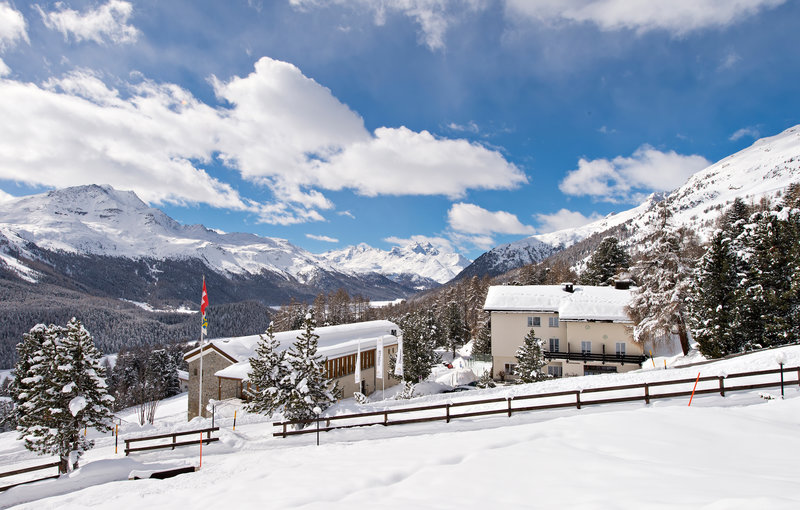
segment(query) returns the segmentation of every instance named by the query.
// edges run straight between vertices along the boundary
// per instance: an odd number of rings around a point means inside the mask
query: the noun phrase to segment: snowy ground
[[[199,447],[132,455],[114,454],[113,437],[96,435],[99,445],[84,457],[81,469],[67,477],[11,489],[0,496],[0,507],[39,509],[58,508],[205,508],[220,505],[230,508],[293,508],[328,509],[369,507],[392,508],[533,508],[553,506],[572,508],[706,508],[711,509],[800,508],[800,476],[795,457],[800,448],[800,391],[796,385],[787,389],[786,400],[761,398],[766,393],[779,397],[780,390],[735,392],[725,396],[696,396],[690,408],[686,398],[634,403],[516,414],[510,418],[504,416],[390,427],[379,426],[322,433],[318,448],[313,435],[273,440],[271,424],[260,416],[245,415],[232,404],[217,409],[222,440],[203,448],[202,470],[165,480],[127,481],[130,471],[199,463]],[[416,400],[374,402],[360,407],[348,400],[329,410],[333,414],[395,406],[609,385],[730,373],[778,367],[776,361],[782,355],[787,366],[800,366],[800,347],[790,347],[701,366],[679,369],[650,369],[628,374],[554,380],[535,385],[499,387],[492,390],[422,396]],[[140,428],[131,412],[123,414],[122,438],[206,425],[202,420],[185,422],[186,398],[184,394],[161,404],[156,426]],[[0,434],[0,472],[8,465],[35,464],[44,461],[23,449],[13,433]],[[237,430],[232,430],[233,410],[237,410]]]

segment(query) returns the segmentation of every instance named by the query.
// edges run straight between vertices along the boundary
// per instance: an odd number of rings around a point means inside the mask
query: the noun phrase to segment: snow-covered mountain
[[[441,284],[449,281],[470,264],[469,260],[457,253],[444,251],[428,243],[413,242],[405,246],[395,246],[389,251],[380,250],[363,243],[340,250],[329,251],[320,255],[332,266],[342,270],[360,274],[374,272],[384,275],[395,281],[412,283],[415,287],[431,287],[431,281]]]
[[[132,258],[175,259],[199,258],[212,269],[229,274],[257,274],[264,270],[283,274],[303,280],[317,268],[332,269],[310,253],[284,240],[239,233],[222,234],[199,225],[181,225],[159,210],[148,206],[131,191],[120,191],[108,186],[89,185],[55,190],[42,194],[18,198],[0,203],[0,233],[14,246],[25,253],[27,244],[32,243],[40,248],[70,253]]]
[[[288,302],[289,298],[308,299],[321,292],[340,288],[374,299],[393,299],[410,295],[420,287],[436,286],[446,275],[448,256],[434,250],[410,249],[407,264],[402,266],[403,248],[395,255],[362,247],[365,255],[361,263],[339,266],[325,256],[315,255],[284,240],[243,233],[222,233],[197,225],[181,225],[161,211],[142,202],[133,192],[116,190],[109,186],[90,185],[60,189],[37,195],[0,201],[0,273],[12,274],[30,283],[49,278],[49,283],[67,278],[82,288],[93,287],[93,292],[156,305],[165,301],[180,302],[195,297],[185,281],[203,272],[227,290],[220,298],[226,302],[254,299],[271,304]],[[396,268],[388,271],[395,279],[390,279],[379,273],[391,260]],[[369,265],[364,262],[370,255],[383,263]],[[415,273],[416,268],[425,271],[421,276]]]
[[[737,198],[749,202],[757,202],[764,197],[775,199],[792,183],[800,183],[800,126],[794,126],[777,135],[756,141],[751,146],[725,158],[691,176],[684,185],[667,194],[654,194],[637,207],[608,216],[583,226],[529,237],[512,243],[499,246],[480,256],[459,277],[475,274],[500,274],[532,262],[536,262],[560,250],[615,227],[624,227],[628,237],[622,240],[624,245],[634,246],[649,234],[658,217],[658,206],[662,200],[666,200],[672,213],[671,222],[676,226],[685,226],[693,230],[703,239],[708,237],[719,214]]]

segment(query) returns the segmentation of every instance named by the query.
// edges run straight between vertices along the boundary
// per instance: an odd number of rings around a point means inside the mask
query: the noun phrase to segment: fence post
[[[511,418],[512,414],[511,397],[507,397],[508,415],[509,418],[510,416]]]
[[[388,412],[384,412],[384,422],[383,424],[384,426],[388,426]]]
[[[576,393],[576,405],[577,409],[581,409],[580,390],[578,390],[574,393]]]
[[[723,398],[725,395],[724,381],[724,377],[722,376],[718,376],[719,381],[720,393],[720,394]]]
[[[650,402],[649,387],[647,383],[645,381],[644,385],[645,395],[645,400],[646,404],[649,404]]]
[[[171,449],[174,450],[176,442],[177,434],[173,434],[172,438],[173,440],[173,445]]]
[[[446,423],[449,423],[450,421],[450,405],[448,402],[446,405]]]
[[[287,436],[287,432],[286,423],[285,421],[282,423],[283,427],[283,438],[286,438]]]

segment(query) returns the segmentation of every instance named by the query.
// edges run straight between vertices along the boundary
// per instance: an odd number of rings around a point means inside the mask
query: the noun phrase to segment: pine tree
[[[25,402],[32,396],[31,392],[36,389],[37,381],[32,371],[33,367],[39,364],[41,360],[37,358],[42,350],[43,344],[49,335],[48,327],[43,324],[36,324],[29,332],[24,334],[22,342],[18,343],[16,347],[18,360],[13,371],[14,377],[10,387],[11,396],[14,403]],[[19,421],[32,410],[30,405],[16,405],[15,410],[15,421]]]
[[[429,310],[413,312],[406,315],[397,322],[402,331],[403,351],[403,380],[412,383],[419,383],[430,375],[433,365],[440,363],[440,357],[435,353],[438,337],[437,328]],[[395,358],[390,359],[390,371],[394,371]]]
[[[249,402],[244,406],[248,411],[270,415],[279,410],[285,401],[287,393],[283,383],[289,369],[288,363],[285,362],[286,353],[280,349],[280,343],[275,339],[272,321],[264,335],[260,335],[260,339],[256,349],[255,356],[250,358],[251,371],[248,380],[250,389],[248,390]]]
[[[445,347],[452,352],[455,358],[456,349],[468,341],[469,332],[464,319],[460,305],[455,301],[451,301],[445,309],[443,325],[445,340]]]
[[[691,306],[691,320],[693,337],[697,340],[702,353],[709,358],[718,358],[731,353],[739,352],[744,346],[746,339],[741,333],[737,318],[739,299],[739,277],[737,273],[737,259],[730,247],[730,242],[724,231],[718,231],[712,239],[706,253],[701,260],[694,277],[694,284],[690,302]]]
[[[524,339],[523,345],[517,350],[515,355],[518,361],[515,372],[521,383],[530,383],[540,381],[550,377],[546,374],[542,373],[541,370],[547,363],[544,357],[542,347],[543,341],[535,336],[534,328],[530,330]]]
[[[77,467],[79,457],[85,451],[93,447],[93,441],[86,438],[82,433],[84,428],[94,428],[100,431],[110,431],[111,415],[108,407],[113,399],[106,393],[105,373],[101,363],[101,354],[95,347],[91,336],[77,319],[72,318],[66,327],[53,326],[47,327],[39,350],[30,355],[27,361],[15,368],[24,383],[30,385],[25,394],[15,394],[16,404],[25,410],[20,416],[18,429],[26,447],[41,454],[59,455],[61,462],[59,468],[62,473]]]
[[[173,359],[165,349],[161,348],[152,351],[148,357],[146,376],[150,385],[153,389],[153,396],[159,400],[171,397],[180,393],[180,382],[178,376],[178,368]]]
[[[692,236],[684,229],[674,230],[668,226],[665,212],[662,225],[651,241],[652,246],[636,266],[634,273],[639,286],[632,294],[631,302],[627,308],[627,312],[634,322],[634,339],[639,342],[649,339],[655,339],[671,334],[674,327],[677,331],[684,355],[689,353],[687,299],[689,294],[690,278],[694,263],[692,250],[697,243]]]
[[[623,248],[619,244],[618,240],[614,237],[605,237],[589,259],[586,270],[582,273],[579,279],[579,283],[586,285],[607,285],[611,284],[613,277],[621,271],[626,271],[630,266],[630,258]]]
[[[478,333],[473,345],[473,355],[491,355],[491,327],[489,321],[485,320],[481,325]]]
[[[315,417],[314,408],[318,407],[323,411],[332,405],[339,397],[340,391],[332,379],[328,379],[324,371],[325,360],[317,354],[317,343],[319,336],[314,332],[315,322],[310,311],[305,317],[303,330],[293,345],[286,354],[286,362],[290,369],[282,382],[287,388],[283,414],[288,420],[304,420]]]

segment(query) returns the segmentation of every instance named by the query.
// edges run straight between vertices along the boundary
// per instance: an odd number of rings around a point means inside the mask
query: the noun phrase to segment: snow
[[[26,247],[29,242],[48,250],[131,258],[168,259],[197,258],[221,273],[257,275],[265,271],[293,277],[302,282],[310,280],[320,270],[353,274],[376,272],[390,277],[411,274],[415,278],[429,278],[441,283],[448,281],[469,264],[469,260],[454,252],[445,252],[428,245],[413,243],[387,252],[364,245],[337,252],[313,254],[282,239],[243,233],[226,233],[199,225],[182,225],[159,210],[148,206],[131,191],[116,190],[107,184],[71,187],[24,197],[13,197],[0,202],[0,240],[4,239],[23,255],[32,256]],[[8,254],[0,253],[0,261],[27,281],[35,281],[40,275]],[[158,267],[150,267],[153,274],[159,273]],[[133,303],[144,308],[151,306],[144,303]]]
[[[88,432],[99,446],[85,454],[80,469],[57,480],[18,487],[0,495],[0,506],[21,509],[113,508],[119,510],[149,508],[274,508],[343,509],[380,507],[391,509],[423,508],[456,509],[496,506],[511,508],[544,508],[548,507],[629,509],[656,508],[794,509],[800,505],[800,476],[792,453],[800,450],[797,419],[800,414],[800,392],[795,384],[781,401],[779,390],[734,392],[725,397],[696,395],[690,408],[685,398],[623,404],[536,412],[410,425],[339,430],[321,434],[318,448],[313,434],[284,439],[272,437],[270,419],[245,413],[236,403],[217,403],[217,417],[221,441],[204,446],[201,470],[165,480],[126,480],[133,470],[148,471],[200,464],[198,446],[132,455],[114,454],[114,437]],[[753,354],[698,367],[565,379],[454,394],[430,395],[406,401],[377,401],[360,407],[350,398],[325,411],[331,414],[518,394],[667,379],[776,368],[776,356],[783,353],[789,366],[800,366],[800,346]],[[159,408],[155,426],[140,427],[127,421],[136,411],[122,412],[122,438],[210,426],[210,419],[185,422],[186,394],[165,401]],[[38,464],[45,461],[24,450],[14,433],[0,434],[0,465]],[[238,411],[237,426],[233,431],[233,411]],[[763,399],[759,393],[778,398]]]
[[[442,248],[435,247],[429,243],[411,242],[403,246],[395,246],[389,251],[385,251],[371,247],[364,243],[339,250],[331,251],[319,255],[340,271],[359,273],[365,273],[374,272],[388,276],[415,275],[425,278],[429,278],[439,283],[445,283],[451,280],[459,273],[470,264],[470,261],[452,250],[446,251]]]
[[[77,396],[70,400],[69,406],[70,412],[74,417],[87,406],[87,399],[83,396]]]
[[[619,322],[631,322],[624,310],[631,300],[631,291],[605,287],[585,286],[575,285],[572,292],[567,292],[558,285],[537,285],[533,286],[493,286],[489,288],[483,310],[500,311],[557,312],[560,320],[605,320]]]
[[[670,220],[675,226],[685,226],[696,233],[704,241],[714,229],[717,216],[738,197],[746,203],[756,203],[763,197],[775,198],[791,184],[800,181],[800,126],[794,126],[777,135],[755,141],[751,146],[721,160],[691,176],[686,183],[668,194],[653,194],[637,207],[608,216],[585,225],[544,234],[539,234],[494,248],[488,253],[494,253],[498,261],[513,261],[508,269],[530,263],[526,252],[540,244],[568,247],[593,235],[624,224],[633,235],[621,242],[634,253],[641,247],[657,221],[659,203],[666,198],[672,212]]]

